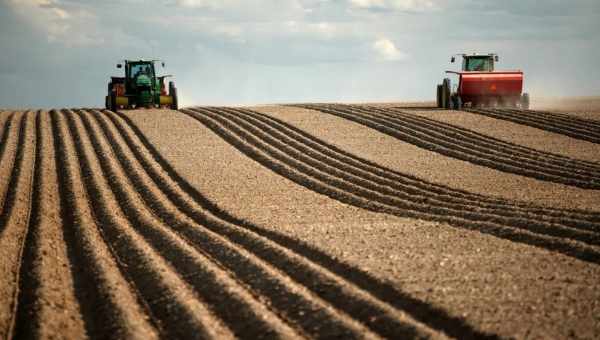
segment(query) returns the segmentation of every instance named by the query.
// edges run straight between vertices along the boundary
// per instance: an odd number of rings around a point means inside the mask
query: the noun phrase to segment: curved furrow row
[[[332,107],[328,105],[302,105],[302,107],[316,110],[348,119],[375,129],[391,136],[425,149],[444,155],[502,171],[553,182],[570,185],[587,189],[600,189],[600,176],[594,174],[574,173],[565,167],[559,170],[527,161],[517,159],[508,153],[501,156],[494,155],[496,149],[478,147],[476,142],[472,144],[466,145],[451,135],[440,137],[427,128],[404,121],[401,123],[388,118],[383,118],[375,113],[363,111],[350,107]]]
[[[138,225],[143,219],[141,212],[146,211],[164,224],[161,231],[153,234],[141,230],[143,235],[149,238],[155,237],[157,241],[166,238],[177,239],[179,244],[190,253],[203,257],[204,267],[210,266],[215,273],[219,272],[221,283],[213,288],[199,287],[199,291],[208,295],[206,299],[223,319],[234,327],[237,334],[247,337],[273,336],[273,332],[262,320],[266,314],[272,314],[270,319],[278,319],[279,315],[262,307],[258,302],[268,300],[270,296],[263,296],[250,289],[243,300],[232,302],[238,305],[233,307],[231,302],[214,300],[214,296],[219,296],[219,290],[231,291],[249,288],[234,273],[214,259],[218,257],[232,259],[237,267],[248,271],[241,275],[252,273],[266,279],[259,283],[264,287],[275,284],[281,287],[281,295],[289,294],[290,302],[296,293],[280,283],[277,279],[268,280],[270,276],[263,268],[247,260],[245,256],[237,254],[237,249],[231,247],[225,242],[217,237],[212,236],[210,232],[202,232],[203,226],[196,224],[178,211],[154,185],[144,169],[132,160],[131,152],[107,121],[106,117],[98,113],[93,115],[88,112],[79,112],[97,148],[97,152],[114,153],[113,163],[118,160],[120,164],[103,164],[104,171],[118,180],[119,187],[113,189],[123,205],[131,205],[126,211],[128,218]],[[190,254],[182,254],[182,250],[172,250],[173,255],[166,252],[163,256],[171,261],[179,261],[182,256],[190,258]],[[187,273],[183,270],[196,270],[190,263],[189,269],[181,268],[182,276],[198,276],[199,281],[207,279],[196,273]],[[293,330],[287,330],[287,334],[279,331],[280,336],[295,336]],[[301,305],[304,302],[301,297],[295,296]],[[99,137],[95,131],[102,132],[105,137]],[[157,249],[165,248],[165,245],[156,244]],[[223,310],[222,306],[227,306],[230,310]],[[249,327],[256,327],[256,329],[245,329]]]
[[[76,149],[76,142],[71,134],[64,117],[56,111],[51,111],[51,120],[55,151],[57,155],[56,160],[64,235],[71,264],[75,286],[76,296],[79,301],[87,335],[96,338],[126,338],[139,339],[158,338],[157,323],[149,312],[147,307],[134,287],[130,284],[131,280],[123,275],[124,266],[114,254],[113,250],[105,241],[102,222],[94,216],[95,206],[91,205],[84,181],[84,173],[80,167]]]
[[[75,296],[74,281],[71,274],[65,242],[62,233],[60,213],[58,183],[55,160],[55,154],[48,112],[43,112],[36,115],[36,149],[32,205],[28,231],[24,246],[19,281],[19,292],[12,334],[15,339],[54,338],[67,334],[75,338],[85,338],[85,330],[79,304]]]
[[[196,109],[183,111],[203,123],[241,151],[277,173],[313,190],[344,202],[372,210],[410,217],[446,222],[459,227],[474,229],[512,240],[539,246],[547,249],[564,253],[571,256],[595,263],[600,262],[600,254],[596,248],[584,243],[597,243],[598,234],[585,232],[558,225],[554,227],[540,225],[530,228],[526,219],[521,223],[511,223],[506,219],[495,216],[491,217],[468,211],[451,209],[429,205],[424,203],[401,199],[362,187],[362,182],[351,182],[332,173],[327,173],[325,167],[315,168],[289,155],[289,149],[281,150],[269,144],[263,133],[256,135],[242,128],[217,110]],[[536,234],[540,231],[565,236],[566,238]],[[576,238],[580,241],[575,241],[569,238]]]
[[[221,210],[197,191],[174,171],[142,133],[125,114],[114,114],[106,110],[104,114],[108,116],[140,163],[154,181],[154,185],[160,188],[179,209],[195,221],[259,258],[310,290],[314,294],[381,335],[411,337],[426,335],[430,333],[410,319],[412,317],[451,336],[467,338],[486,338],[495,337],[473,329],[461,319],[450,316],[444,311],[412,297],[362,271],[334,259],[317,249],[291,238],[236,218]],[[197,235],[190,234],[190,239],[196,242]],[[408,312],[410,317],[403,313]]]
[[[272,130],[268,126],[253,122],[258,125],[250,124],[238,114],[232,114],[226,109],[220,109],[218,113],[229,118],[230,127],[236,128],[241,127],[251,133],[243,136],[251,138],[257,137],[265,141],[272,149],[262,147],[262,149],[288,165],[307,173],[315,173],[321,180],[328,181],[342,180],[337,182],[337,186],[347,191],[362,191],[361,196],[367,199],[376,199],[382,203],[392,206],[399,206],[409,209],[421,211],[434,211],[440,214],[446,214],[476,220],[486,221],[513,226],[548,235],[569,238],[594,245],[600,245],[600,235],[586,230],[574,230],[561,224],[562,219],[557,219],[551,223],[546,223],[539,221],[543,216],[529,218],[529,214],[523,214],[525,218],[509,213],[498,213],[498,209],[478,209],[476,213],[472,212],[473,208],[469,205],[449,203],[431,196],[411,195],[406,193],[402,188],[395,190],[389,187],[389,183],[377,183],[377,178],[368,173],[353,173],[354,169],[346,164],[330,158],[324,158],[313,150],[295,142],[295,141]],[[588,228],[596,232],[600,231],[600,225],[584,220],[571,221],[573,225],[584,224]],[[269,150],[278,150],[292,158],[281,157]],[[277,136],[270,135],[269,131]]]
[[[369,112],[376,112],[385,117],[389,118],[402,124],[408,122],[422,127],[431,132],[449,136],[457,142],[463,142],[468,147],[480,148],[485,152],[491,152],[498,155],[506,157],[511,157],[523,162],[527,162],[536,164],[541,167],[547,167],[562,171],[566,169],[571,172],[593,176],[600,176],[600,164],[593,162],[583,160],[579,160],[530,148],[501,140],[466,129],[454,126],[450,124],[439,122],[435,120],[401,111],[395,110],[389,110],[366,106],[360,106],[359,109]]]
[[[505,109],[495,109],[497,110],[510,112],[514,114],[520,114],[533,120],[547,121],[567,127],[597,135],[600,135],[600,129],[597,122],[566,115],[561,116],[557,114],[546,112],[531,110]]]
[[[577,139],[583,140],[594,143],[600,144],[600,129],[589,124],[588,121],[579,121],[578,119],[573,123],[567,123],[563,121],[552,118],[541,112],[529,113],[518,110],[498,109],[467,109],[464,111],[487,116],[533,127],[548,131],[565,135]]]
[[[125,154],[123,146],[118,146],[118,137],[105,125],[103,129],[113,144],[117,156],[127,170],[127,174],[138,188],[147,188],[141,192],[148,204],[156,203],[152,208],[174,229],[229,270],[245,285],[255,292],[284,318],[312,337],[338,337],[353,338],[368,335],[368,331],[357,320],[363,322],[375,332],[387,337],[407,336],[416,337],[430,332],[415,323],[413,325],[405,315],[357,290],[322,271],[316,270],[299,257],[287,255],[286,250],[269,243],[237,226],[219,220],[199,207],[193,207],[194,203],[191,199],[184,200],[174,187],[166,188],[165,183],[173,182],[164,178],[157,180],[158,173],[154,173],[154,183],[141,172],[156,167],[133,165],[133,160],[138,163],[141,158],[147,164],[148,160],[138,153],[137,157]],[[174,202],[167,201],[157,188],[157,184],[163,188]],[[173,203],[181,211],[173,211]],[[369,320],[374,315],[378,316],[377,320]],[[264,250],[257,252],[261,245]],[[101,123],[103,117],[97,117]],[[274,258],[279,261],[274,265]],[[307,287],[310,291],[304,292]]]
[[[152,204],[157,214],[161,216],[170,227],[178,231],[200,250],[205,252],[234,274],[242,283],[256,293],[262,301],[266,301],[285,319],[301,327],[304,333],[317,337],[324,337],[323,330],[327,330],[330,336],[356,337],[356,333],[351,329],[356,327],[353,322],[343,315],[335,312],[318,298],[309,294],[302,294],[303,288],[295,284],[276,270],[259,259],[250,252],[236,246],[210,229],[217,230],[227,226],[219,226],[218,222],[207,216],[200,216],[196,221],[185,215],[165,197],[154,184],[147,174],[142,173],[144,168],[132,162],[132,156],[127,154],[124,147],[114,143],[117,155],[128,172],[129,176],[137,187],[146,188],[142,195],[148,204]],[[110,141],[116,141],[120,140],[104,121],[103,128]]]
[[[165,336],[182,338],[197,335],[203,337],[214,337],[209,332],[217,324],[218,319],[212,320],[202,320],[207,308],[226,324],[235,335],[253,338],[264,336],[279,338],[287,336],[294,337],[294,332],[284,325],[243,289],[237,286],[227,275],[217,268],[204,256],[185,243],[144,206],[136,190],[145,191],[145,188],[127,188],[127,176],[118,171],[104,141],[104,149],[98,140],[97,131],[90,131],[91,127],[75,126],[75,117],[69,116],[75,133],[83,138],[87,152],[87,161],[84,165],[90,173],[103,174],[104,180],[98,176],[95,182],[86,183],[89,189],[98,192],[98,197],[94,199],[102,219],[111,219],[115,210],[122,212],[123,219],[120,223],[110,222],[111,228],[106,232],[109,243],[114,244],[115,251],[129,269],[136,268],[130,274],[134,283],[162,326]],[[135,230],[116,229],[128,225]],[[92,160],[93,155],[109,155]],[[82,116],[77,116],[78,125]],[[147,249],[140,251],[135,250],[143,247]],[[129,241],[124,235],[131,235]],[[200,304],[208,306],[203,308]]]
[[[12,179],[11,173],[14,171],[14,162],[16,155],[16,147],[18,138],[19,128],[14,127],[16,118],[17,126],[21,116],[20,114],[12,113],[5,121],[3,125],[1,138],[0,141],[0,214],[3,210],[5,200],[8,193],[9,185]]]
[[[4,155],[7,145],[7,141],[11,130],[12,122],[15,116],[14,112],[8,115],[4,115],[1,117],[2,121],[1,125],[2,125],[1,131],[0,134],[0,164],[4,163],[3,162]],[[3,181],[5,180],[3,176]]]
[[[94,135],[96,131],[90,131],[88,126],[84,127],[80,116],[72,112],[66,112],[69,126],[74,137],[79,141],[76,146],[87,189],[90,194],[91,202],[96,208],[96,216],[102,222],[105,239],[121,262],[139,293],[160,325],[162,336],[181,338],[194,334],[202,338],[215,337],[211,332],[212,328],[224,330],[220,333],[227,337],[228,331],[215,319],[208,317],[209,313],[198,293],[202,289],[206,292],[214,292],[216,287],[225,284],[217,279],[218,275],[206,268],[206,260],[193,253],[170,234],[160,232],[166,229],[153,215],[137,203],[136,192],[127,191],[123,182],[127,180],[109,166],[113,161],[112,156],[105,148],[101,149]],[[194,286],[195,282],[189,279],[194,276],[206,281],[202,287]],[[223,304],[235,306],[235,300],[230,302],[223,298]],[[172,257],[164,256],[165,252]],[[178,258],[177,263],[172,258]]]
[[[555,118],[555,119],[586,126],[596,129],[600,129],[600,121],[592,119],[588,119],[575,116],[569,113],[555,112],[540,110],[522,110],[529,114],[537,114],[535,115],[543,114],[543,115]]]
[[[600,231],[600,218],[600,214],[589,213],[582,211],[569,211],[537,207],[530,205],[526,207],[519,206],[507,201],[500,201],[480,195],[473,195],[423,182],[414,181],[409,177],[372,164],[368,164],[359,158],[349,156],[309,135],[300,133],[288,124],[276,120],[271,117],[250,110],[221,108],[219,112],[229,112],[233,114],[235,119],[243,119],[248,123],[252,124],[254,129],[258,129],[268,133],[285,147],[290,147],[296,152],[308,155],[331,167],[345,170],[340,176],[345,177],[353,175],[368,181],[367,187],[396,196],[415,201],[426,201],[437,206],[444,206],[451,209],[468,210],[476,209],[480,213],[487,213],[510,217],[517,215],[525,215],[545,222],[562,224],[573,228],[592,231]]]
[[[408,174],[401,173],[356,156],[323,141],[279,119],[250,110],[242,109],[220,108],[224,110],[233,110],[255,118],[266,124],[272,128],[295,138],[321,153],[330,157],[339,159],[355,168],[363,170],[386,180],[385,184],[394,187],[398,187],[410,194],[434,195],[444,201],[468,204],[473,207],[494,208],[498,206],[508,209],[521,210],[528,214],[537,214],[541,216],[556,217],[568,222],[572,218],[576,218],[574,227],[585,225],[585,221],[600,222],[600,214],[581,210],[567,209],[556,209],[537,206],[531,203],[510,200],[491,196],[487,196],[428,182]]]
[[[147,204],[173,229],[178,232],[191,243],[195,244],[198,250],[206,253],[230,271],[262,301],[268,301],[268,305],[275,308],[279,315],[293,324],[299,325],[303,331],[314,336],[324,336],[316,333],[315,324],[320,323],[322,327],[337,335],[348,337],[356,337],[352,331],[350,325],[344,325],[344,319],[332,314],[312,297],[302,293],[301,287],[291,284],[283,277],[250,254],[230,244],[207,229],[202,230],[207,221],[201,224],[196,224],[176,209],[153,184],[151,179],[144,173],[141,166],[133,164],[132,158],[121,144],[116,143],[120,138],[114,134],[104,122],[103,128],[108,140],[112,141],[116,155],[136,188],[143,188],[140,194]],[[96,117],[102,122],[103,117]],[[244,324],[238,319],[237,324]],[[250,335],[245,332],[241,334]]]
[[[21,262],[21,255],[29,224],[29,217],[31,209],[31,200],[33,189],[33,170],[35,166],[35,113],[28,112],[20,115],[19,123],[10,130],[15,129],[17,140],[15,145],[10,145],[14,150],[14,158],[12,171],[8,180],[5,198],[0,215],[0,274],[0,298],[3,302],[0,306],[0,337],[5,338],[12,334],[13,323],[16,306],[16,297],[18,293],[18,285]]]
[[[10,207],[11,196],[13,197],[17,193],[16,184],[18,180],[18,176],[21,169],[18,165],[18,160],[23,157],[23,153],[18,153],[22,148],[24,141],[24,132],[26,121],[24,113],[17,113],[12,115],[7,120],[4,126],[2,137],[2,144],[0,144],[0,173],[1,177],[0,186],[0,220],[4,214],[4,211]],[[0,234],[7,223],[0,222]]]
[[[478,134],[468,130],[437,122],[403,112],[396,111],[392,114],[381,109],[362,109],[357,106],[324,106],[312,107],[318,110],[322,107],[360,119],[392,131],[393,136],[429,150],[478,164],[498,169],[502,171],[515,173],[535,178],[586,188],[595,189],[600,186],[598,178],[600,173],[598,164],[564,157],[530,149],[524,154],[522,149],[526,148],[495,140],[490,137]]]
[[[462,129],[455,128],[451,131],[452,125],[445,128],[435,127],[432,130],[431,123],[424,118],[404,113],[404,117],[399,117],[402,113],[397,112],[393,115],[378,109],[370,110],[362,109],[358,106],[322,105],[303,105],[303,107],[315,109],[351,120],[376,129],[387,134],[423,148],[452,157],[504,171],[555,182],[586,188],[594,189],[600,185],[598,179],[598,165],[590,162],[575,160],[576,166],[569,166],[563,161],[570,159],[564,158],[557,162],[552,160],[554,155],[544,153],[542,158],[530,155],[525,157],[516,150],[507,150],[497,144],[489,145],[489,137],[466,139],[464,131],[468,131],[472,137],[477,134],[467,130],[456,133]]]

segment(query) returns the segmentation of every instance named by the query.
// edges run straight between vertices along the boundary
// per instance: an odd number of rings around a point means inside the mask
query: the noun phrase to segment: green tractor
[[[176,110],[178,109],[177,89],[172,81],[168,83],[168,93],[165,84],[165,79],[171,75],[160,76],[156,76],[155,69],[155,64],[159,60],[125,60],[125,77],[112,77],[108,85],[108,94],[105,101],[107,109],[113,111],[120,109],[167,107]],[[117,68],[122,68],[123,64],[117,64]],[[164,68],[164,62],[160,63]]]

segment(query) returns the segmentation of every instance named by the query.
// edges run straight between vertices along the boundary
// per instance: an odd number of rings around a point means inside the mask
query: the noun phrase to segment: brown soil
[[[536,110],[543,110],[561,113],[580,118],[594,120],[600,120],[600,96],[589,96],[591,97],[567,98],[547,98],[533,99],[532,104],[532,108]]]
[[[600,268],[600,209],[596,183],[598,155],[593,147],[594,125],[583,127],[587,141],[567,136],[582,123],[546,113],[547,125],[565,130],[566,135],[472,113],[449,117],[410,108],[410,116],[394,113],[394,102],[376,107],[316,106],[387,123],[383,128],[361,124],[347,117],[302,108],[273,106],[248,109],[202,108],[181,111],[145,110],[116,113],[92,110],[0,113],[0,266],[6,275],[0,276],[0,338],[305,338],[483,338],[487,337],[592,338],[600,337]],[[404,140],[398,121],[415,130],[425,129],[437,138],[424,143],[425,137]],[[472,120],[501,121],[488,130]],[[509,127],[511,135],[500,133]]]
[[[385,134],[361,124],[336,116],[302,108],[267,106],[254,108],[258,111],[283,120],[309,133],[314,136],[353,154],[394,170],[420,178],[426,181],[461,189],[478,194],[495,196],[507,199],[526,201],[553,207],[600,210],[600,190],[584,190],[574,187],[500,171],[495,168],[476,164],[434,152]]]
[[[539,150],[547,153],[551,153],[581,160],[600,163],[600,149],[597,144],[572,138],[561,134],[518,124],[509,121],[501,120],[464,111],[441,110],[431,111],[421,111],[417,109],[403,110],[399,110],[466,129],[504,141]]]

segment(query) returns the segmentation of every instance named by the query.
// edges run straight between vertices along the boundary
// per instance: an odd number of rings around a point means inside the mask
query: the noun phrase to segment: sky
[[[243,105],[264,103],[422,101],[435,99],[435,86],[444,76],[444,71],[456,69],[459,65],[450,63],[450,55],[458,53],[497,53],[500,58],[498,69],[522,69],[525,74],[525,89],[533,97],[600,96],[600,0],[452,0],[103,0],[0,0],[0,108],[103,107],[109,78],[123,74],[115,65],[123,59],[162,59],[167,64],[160,74],[173,74],[182,106],[203,105]]]

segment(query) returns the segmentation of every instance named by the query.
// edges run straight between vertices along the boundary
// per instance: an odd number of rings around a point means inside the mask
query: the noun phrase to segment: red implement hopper
[[[438,85],[437,102],[438,107],[445,108],[459,109],[464,106],[479,107],[519,107],[527,110],[529,106],[529,97],[526,93],[522,93],[523,87],[523,71],[494,71],[494,62],[498,61],[497,55],[493,54],[486,55],[462,55],[463,59],[462,71],[445,71],[449,74],[454,74],[458,76],[458,86],[452,91],[450,78],[445,78],[442,84]],[[455,57],[450,60],[454,63]]]

